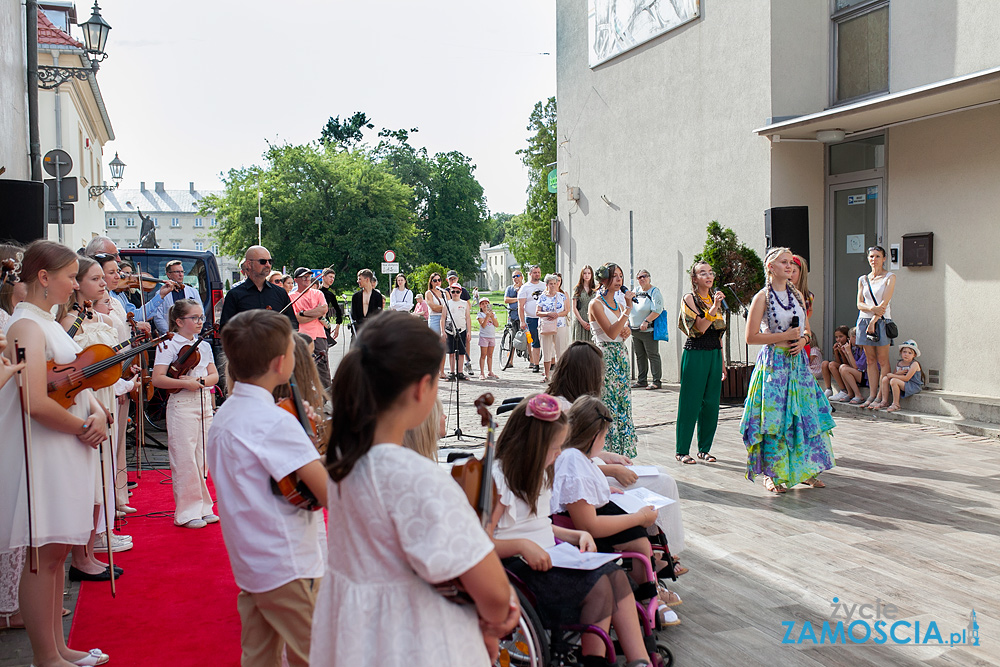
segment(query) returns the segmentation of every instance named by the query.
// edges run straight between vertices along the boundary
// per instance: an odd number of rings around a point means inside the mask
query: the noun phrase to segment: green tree
[[[440,264],[432,262],[414,268],[407,277],[408,284],[415,294],[426,292],[430,275],[435,272],[439,273],[442,277],[442,284],[445,284],[445,279],[448,269]]]
[[[551,239],[551,220],[557,217],[557,196],[548,192],[547,175],[557,160],[556,122],[557,118],[556,97],[551,97],[545,102],[537,102],[530,115],[528,129],[532,134],[527,141],[528,146],[517,151],[529,173],[528,197],[524,214],[513,219],[507,225],[508,242],[515,257],[523,264],[539,264],[544,272],[555,271],[555,246]]]
[[[468,281],[478,274],[481,263],[480,244],[487,239],[487,209],[483,189],[474,176],[475,167],[470,158],[457,151],[435,154],[430,164],[431,169],[430,192],[426,220],[417,221],[423,249],[421,255],[425,262],[434,261],[451,267],[458,271],[463,281]]]
[[[765,278],[763,262],[754,250],[739,241],[734,231],[730,228],[724,228],[718,221],[711,221],[707,228],[707,239],[703,251],[694,257],[693,263],[706,262],[711,265],[715,274],[714,289],[721,289],[732,307],[737,306],[732,301],[730,289],[734,290],[741,301],[748,306],[754,295],[764,286]],[[730,352],[730,335],[725,338],[726,344],[726,359],[732,359]],[[730,323],[731,311],[726,311],[727,329]],[[724,287],[731,283],[735,283],[732,288]]]
[[[246,248],[257,243],[256,215],[258,183],[262,193],[262,242],[270,251],[278,266],[319,268],[332,265],[338,271],[336,285],[342,289],[354,284],[354,273],[363,267],[378,269],[384,249],[392,248],[402,255],[409,251],[415,233],[410,206],[412,190],[361,151],[342,151],[332,144],[315,144],[270,146],[263,156],[265,165],[230,170],[224,178],[225,192],[220,196],[208,196],[202,202],[201,213],[214,214],[220,221],[215,236],[224,254],[241,256]]]
[[[341,121],[339,116],[329,118],[327,123],[321,131],[320,142],[324,144],[338,144],[344,148],[349,149],[361,143],[363,139],[363,130],[375,128],[365,112],[357,111],[352,116]]]
[[[514,214],[501,212],[492,213],[487,223],[487,241],[491,247],[504,243],[508,223],[514,216]]]

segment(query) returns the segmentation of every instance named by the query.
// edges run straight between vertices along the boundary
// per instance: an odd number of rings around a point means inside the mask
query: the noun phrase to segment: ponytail
[[[349,475],[355,464],[375,445],[374,436],[378,421],[405,390],[426,376],[437,378],[444,353],[439,337],[419,319],[399,311],[388,311],[366,323],[351,349],[338,366],[330,392],[333,399],[330,442],[327,454],[327,469],[333,482],[339,482]]]

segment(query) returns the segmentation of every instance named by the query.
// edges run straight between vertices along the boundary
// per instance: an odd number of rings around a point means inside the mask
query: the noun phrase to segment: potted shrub
[[[707,228],[707,238],[703,251],[694,257],[694,262],[706,262],[712,266],[716,276],[714,288],[723,291],[730,309],[726,311],[727,334],[724,339],[727,364],[727,380],[723,383],[722,396],[723,401],[741,401],[745,399],[753,366],[748,357],[746,363],[734,361],[731,353],[733,335],[732,316],[735,311],[745,319],[748,312],[739,308],[740,301],[748,308],[753,296],[764,286],[765,278],[763,262],[754,250],[740,242],[732,229],[722,227],[718,221],[712,221]]]

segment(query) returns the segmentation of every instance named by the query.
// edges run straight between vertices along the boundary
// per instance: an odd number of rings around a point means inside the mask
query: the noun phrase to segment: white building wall
[[[20,3],[14,2],[0,3],[0,101],[0,165],[6,169],[1,179],[29,180],[30,176],[26,87],[26,69],[24,47],[23,9]]]

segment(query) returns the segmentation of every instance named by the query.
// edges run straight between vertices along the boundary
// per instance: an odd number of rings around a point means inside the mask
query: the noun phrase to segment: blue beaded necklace
[[[602,291],[601,300],[607,308],[613,312],[618,312],[618,303],[613,299],[615,303],[614,307],[608,304],[606,300],[607,291],[606,289]]]
[[[772,310],[774,310],[773,304],[776,302],[784,311],[790,311],[794,308],[795,304],[794,296],[787,284],[785,292],[788,299],[788,306],[785,305],[778,296],[777,292],[774,291],[773,287],[769,285],[770,294],[775,298],[772,301]]]

